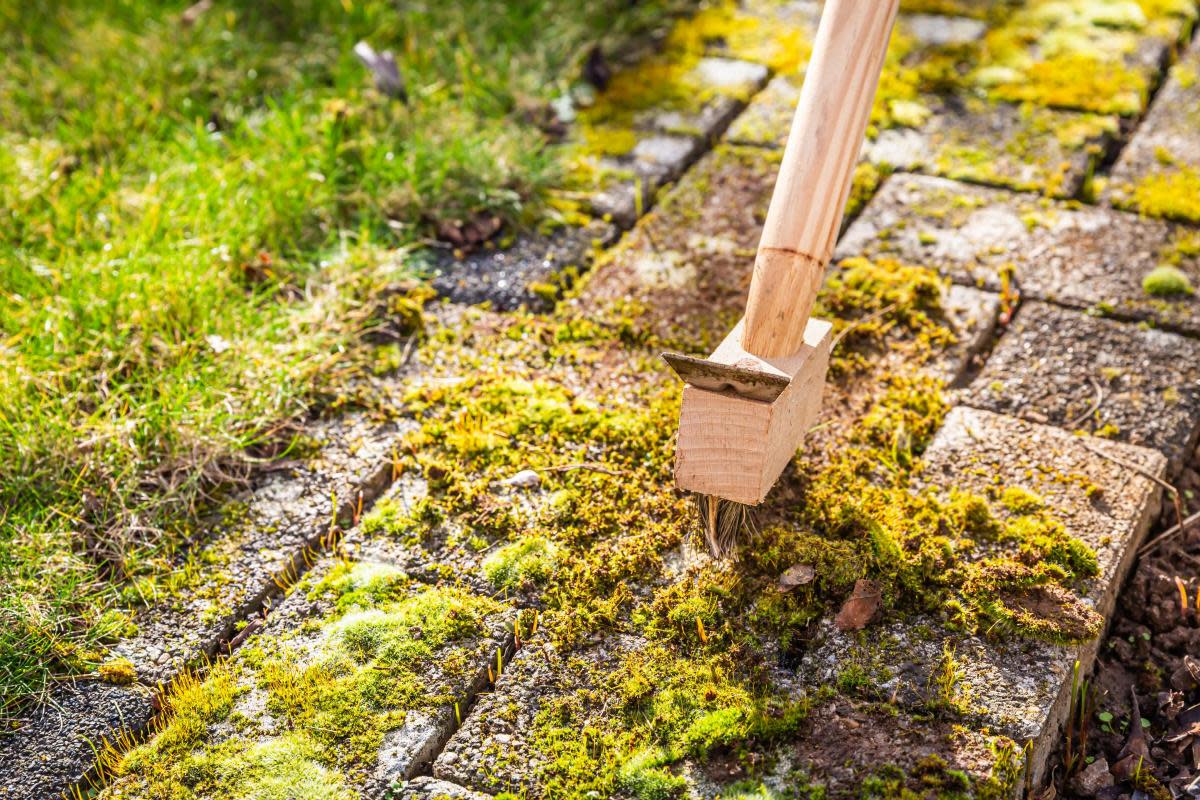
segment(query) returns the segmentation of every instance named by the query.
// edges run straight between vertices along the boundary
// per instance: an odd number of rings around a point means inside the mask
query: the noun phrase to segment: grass
[[[412,272],[408,254],[439,229],[482,214],[499,215],[510,231],[556,221],[547,196],[563,175],[563,159],[526,113],[569,88],[590,42],[651,24],[663,14],[662,4],[604,0],[584,6],[562,0],[394,3],[389,0],[270,0],[249,5],[219,0],[191,26],[179,21],[188,2],[115,0],[47,4],[0,1],[0,291],[0,714],[10,714],[55,675],[93,669],[104,661],[104,643],[131,632],[130,610],[149,599],[131,588],[167,571],[201,510],[263,457],[278,457],[292,445],[288,424],[336,395],[357,362],[354,354],[378,294]],[[378,94],[351,49],[360,38],[396,54],[410,97],[406,103]]]

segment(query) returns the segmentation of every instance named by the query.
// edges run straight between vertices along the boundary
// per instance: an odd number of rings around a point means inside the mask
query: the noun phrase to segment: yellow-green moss
[[[97,669],[100,678],[109,683],[120,685],[133,684],[137,679],[137,672],[132,662],[125,658],[120,658],[104,662]]]
[[[558,548],[553,542],[543,537],[529,536],[497,550],[482,563],[482,570],[485,577],[496,589],[515,589],[527,584],[541,584],[553,573],[558,555]]]
[[[1181,166],[1173,170],[1147,175],[1133,184],[1128,194],[1124,196],[1133,208],[1147,215],[1196,222],[1200,222],[1200,170],[1190,166]]]
[[[1157,267],[1145,276],[1142,283],[1143,290],[1150,296],[1168,297],[1189,296],[1195,292],[1188,275],[1175,266],[1163,264]]]

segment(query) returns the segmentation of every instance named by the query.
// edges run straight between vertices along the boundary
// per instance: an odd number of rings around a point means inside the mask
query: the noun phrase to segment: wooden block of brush
[[[818,415],[832,341],[832,324],[809,318],[801,347],[790,355],[765,359],[747,352],[742,345],[744,321],[739,323],[707,360],[713,362],[776,375],[787,380],[787,385],[773,401],[750,399],[734,390],[714,391],[689,385],[684,390],[675,468],[676,483],[681,489],[720,497],[753,506],[764,499]]]

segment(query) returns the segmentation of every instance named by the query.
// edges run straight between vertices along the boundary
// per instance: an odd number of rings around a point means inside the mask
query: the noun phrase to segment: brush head
[[[752,507],[712,495],[694,494],[700,526],[699,536],[714,559],[734,559],[736,549],[743,534],[752,535],[757,532],[757,526]]]
[[[739,323],[707,360],[667,353],[665,359],[686,383],[682,397],[675,467],[676,486],[681,489],[749,505],[761,504],[818,416],[832,339],[830,323],[809,319],[804,346],[788,357],[764,359],[745,351],[740,344],[745,322]]]

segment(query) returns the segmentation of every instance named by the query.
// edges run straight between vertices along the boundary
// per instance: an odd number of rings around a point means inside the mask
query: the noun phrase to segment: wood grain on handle
[[[756,258],[747,307],[743,348],[763,358],[791,355],[801,347],[807,322],[834,246],[875,95],[899,0],[826,0],[788,142],[785,149]]]

